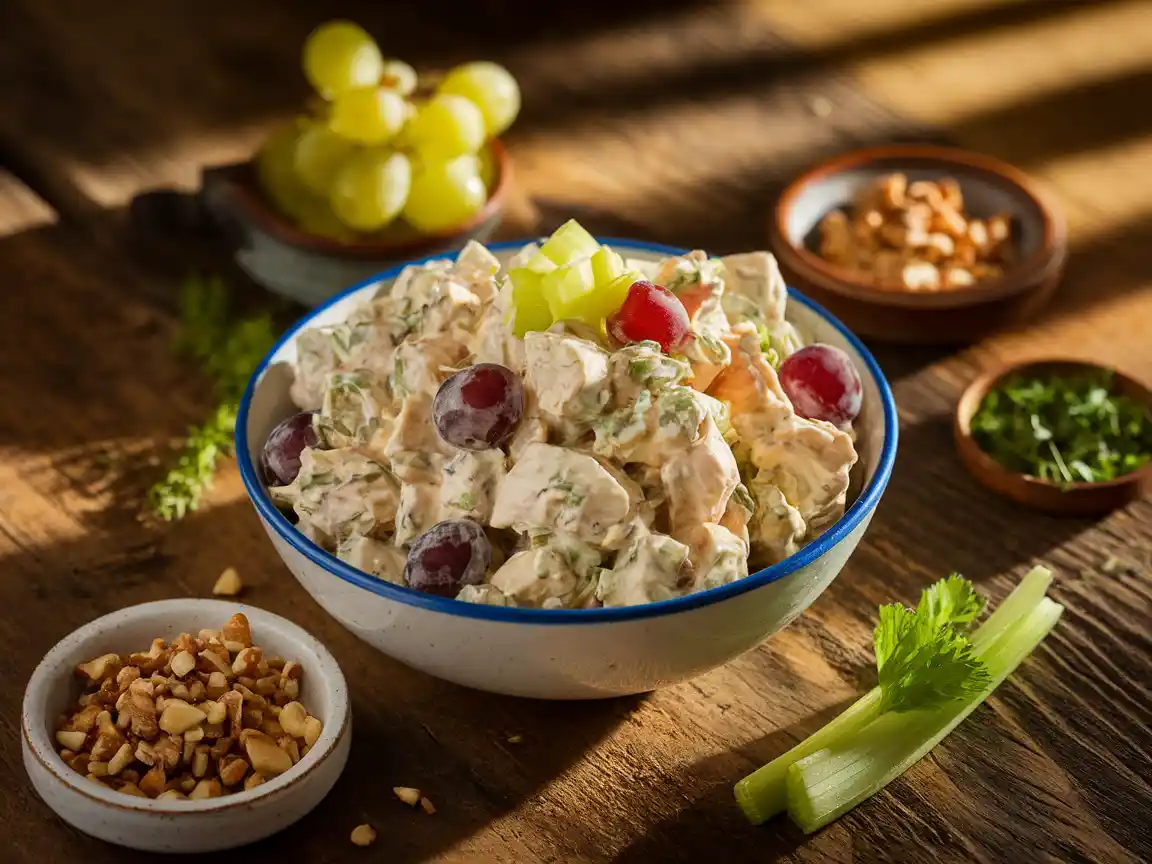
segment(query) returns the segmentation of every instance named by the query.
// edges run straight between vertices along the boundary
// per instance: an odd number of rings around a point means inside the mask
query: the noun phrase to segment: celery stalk
[[[1034,609],[1045,596],[1052,581],[1052,572],[1045,567],[1035,567],[1028,573],[1008,596],[971,635],[971,642],[975,651],[979,653],[1006,630]]]
[[[600,247],[595,238],[574,220],[569,220],[557,229],[540,247],[540,253],[559,266],[565,266],[579,259],[591,257]]]
[[[752,824],[760,824],[784,810],[787,804],[786,780],[789,768],[796,762],[833,745],[838,741],[853,737],[879,716],[882,694],[881,688],[876,687],[817,732],[774,760],[741,780],[735,786],[734,791],[738,804]]]
[[[788,770],[786,783],[789,814],[801,829],[810,833],[829,823],[885,787],[930,751],[991,694],[1044,639],[1060,617],[1064,607],[1042,596],[1036,605],[1022,618],[1003,628],[998,637],[990,637],[981,656],[991,676],[991,683],[978,693],[958,703],[927,711],[884,714],[849,740],[840,738],[831,748],[821,750],[795,762]],[[1018,596],[1028,597],[1027,590]]]
[[[883,689],[877,686],[827,725],[786,753],[739,781],[734,790],[737,801],[748,819],[754,824],[760,824],[785,809],[787,802],[786,784],[789,768],[793,763],[848,740],[866,726],[881,716]],[[1004,601],[972,635],[971,640],[974,653],[981,654],[1009,628],[1037,607],[1051,582],[1052,574],[1046,568],[1038,567],[1028,573]]]

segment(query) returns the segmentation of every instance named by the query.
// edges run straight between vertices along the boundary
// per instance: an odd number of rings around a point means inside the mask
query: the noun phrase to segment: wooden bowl
[[[924,145],[899,145],[861,149],[831,159],[802,174],[782,193],[769,225],[770,240],[787,282],[819,302],[859,334],[888,342],[928,344],[961,344],[977,341],[995,330],[1028,320],[1049,300],[1062,275],[1067,255],[1066,225],[1046,193],[1024,173],[991,157],[956,149]],[[849,205],[859,188],[884,175],[898,171],[907,175],[910,181],[954,178],[962,188],[967,213],[983,218],[1003,211],[1011,214],[1020,260],[1001,277],[966,288],[937,292],[914,293],[880,289],[846,269],[827,262],[816,253],[815,241],[820,220],[829,212]]]
[[[954,432],[959,454],[965,466],[977,481],[992,491],[1035,509],[1057,515],[1072,516],[1099,515],[1121,507],[1152,493],[1152,462],[1135,471],[1113,480],[1094,483],[1082,482],[1066,487],[1008,470],[979,447],[972,436],[970,424],[988,392],[1005,377],[1016,373],[1031,374],[1039,373],[1064,374],[1098,371],[1106,368],[1094,363],[1071,359],[1043,359],[1009,365],[978,378],[963,393],[956,409]],[[1114,390],[1152,408],[1152,389],[1143,383],[1117,370],[1112,370]]]
[[[487,202],[477,214],[464,223],[442,232],[421,233],[399,221],[380,233],[343,241],[303,230],[271,204],[261,190],[251,162],[205,171],[201,188],[204,204],[214,221],[222,227],[235,250],[236,262],[255,280],[271,290],[311,307],[344,289],[396,264],[462,248],[471,239],[486,243],[499,225],[511,179],[511,163],[506,149],[499,140],[488,142],[495,165],[495,177]]]

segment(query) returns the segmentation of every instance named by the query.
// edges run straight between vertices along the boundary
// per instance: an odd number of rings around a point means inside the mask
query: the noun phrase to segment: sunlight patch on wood
[[[905,0],[870,0],[864,3],[841,0],[744,0],[744,4],[771,25],[781,35],[808,48],[824,49],[845,46],[854,41],[881,35],[887,32],[925,24],[932,21],[945,21],[955,15],[982,9],[1005,5],[1016,0],[934,0],[931,4],[909,2]]]
[[[986,33],[916,47],[888,56],[864,59],[850,67],[867,91],[896,110],[928,123],[959,123],[973,115],[1053,93],[1152,68],[1152,27],[1147,26],[1149,8],[1145,0],[1132,0],[1126,3],[1107,3],[1088,8],[1072,9],[1061,15],[1026,25],[1000,27]]]
[[[1031,172],[1056,191],[1064,210],[1073,247],[1144,220],[1152,219],[1152,196],[1145,178],[1152,178],[1152,132],[1139,138],[1049,160]]]

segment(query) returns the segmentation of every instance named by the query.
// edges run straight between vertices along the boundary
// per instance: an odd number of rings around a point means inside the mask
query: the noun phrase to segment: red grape
[[[492,551],[490,543],[481,526],[471,520],[449,520],[439,522],[412,542],[408,553],[404,576],[407,586],[422,592],[454,598],[463,586],[481,584],[491,563]]]
[[[609,333],[622,344],[651,340],[660,344],[666,354],[689,334],[690,322],[686,309],[673,292],[666,288],[646,281],[637,281],[631,285],[622,306],[607,322]]]
[[[288,485],[296,478],[300,469],[300,455],[305,447],[317,447],[318,437],[313,426],[313,419],[315,412],[302,412],[291,416],[276,426],[269,435],[264,445],[261,456],[261,462],[266,483],[278,485]]]
[[[826,344],[813,344],[800,349],[784,360],[779,369],[779,379],[782,387],[798,414],[809,419],[824,420],[839,426],[852,422],[861,411],[862,391],[860,378],[850,358],[844,351]]]
[[[433,403],[433,419],[440,436],[451,445],[471,450],[493,449],[511,438],[519,423],[524,409],[524,393],[522,384],[514,372],[498,364],[483,363],[468,367],[452,375],[441,384]]]

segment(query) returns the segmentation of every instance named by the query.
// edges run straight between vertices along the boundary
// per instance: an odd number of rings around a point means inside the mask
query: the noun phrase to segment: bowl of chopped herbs
[[[1152,390],[1137,379],[1106,366],[1076,360],[1038,360],[1007,367],[973,381],[961,398],[956,412],[955,433],[960,456],[972,475],[987,488],[1033,508],[1056,514],[1084,516],[1108,512],[1152,492]]]

